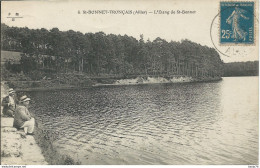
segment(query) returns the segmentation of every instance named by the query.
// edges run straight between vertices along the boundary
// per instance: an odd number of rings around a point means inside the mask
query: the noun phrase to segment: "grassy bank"
[[[85,87],[89,87],[96,83],[95,82],[95,81],[90,79],[87,75],[83,74],[73,73],[68,73],[64,74],[64,73],[57,74],[53,74],[50,76],[42,76],[39,74],[40,77],[36,78],[29,77],[28,75],[21,73],[11,73],[3,68],[2,74],[2,81],[4,81],[8,86],[17,90],[32,89],[41,89],[39,90],[48,89],[46,90],[55,89],[74,88]]]

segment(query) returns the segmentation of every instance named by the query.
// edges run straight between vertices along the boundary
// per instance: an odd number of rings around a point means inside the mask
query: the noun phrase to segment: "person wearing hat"
[[[10,88],[8,92],[10,94],[4,98],[3,98],[2,102],[3,110],[3,114],[4,116],[13,117],[14,115],[15,110],[16,106],[16,98],[14,89]]]
[[[30,98],[29,98],[25,95],[20,98],[20,105],[18,106],[17,107],[15,111],[14,120],[13,126],[18,129],[23,128],[24,128],[24,130],[25,134],[30,135],[34,135],[33,132],[34,131],[35,119],[31,117],[30,112],[29,114],[28,107],[30,102]]]

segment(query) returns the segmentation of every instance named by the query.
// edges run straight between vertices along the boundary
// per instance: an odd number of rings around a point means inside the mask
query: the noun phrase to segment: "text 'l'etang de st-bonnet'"
[[[104,1],[84,0],[70,1],[1,1],[1,165],[154,165],[259,165],[259,149],[258,78],[259,30],[259,0],[244,1],[200,0],[163,0],[159,2],[153,0],[129,1],[118,0]]]

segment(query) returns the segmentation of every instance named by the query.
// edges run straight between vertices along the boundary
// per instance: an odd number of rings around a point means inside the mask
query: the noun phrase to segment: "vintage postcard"
[[[32,165],[245,165],[251,168],[257,168],[259,163],[259,86],[259,0],[242,1],[238,0],[131,0],[98,0],[50,0],[48,1],[1,1],[1,167],[17,165],[24,167]]]

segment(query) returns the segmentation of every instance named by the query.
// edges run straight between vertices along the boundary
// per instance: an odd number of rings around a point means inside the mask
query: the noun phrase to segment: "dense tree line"
[[[239,62],[225,63],[224,66],[224,76],[258,76],[259,71],[258,69],[259,65],[259,61],[250,61],[246,62]]]
[[[146,42],[141,34],[139,41],[135,37],[110,34],[107,35],[102,32],[85,34],[71,30],[67,31],[60,31],[57,27],[50,30],[44,29],[33,29],[12,27],[2,24],[2,31],[1,46],[2,50],[11,51],[17,51],[22,52],[21,67],[25,73],[36,69],[48,69],[54,72],[69,72],[73,71],[84,72],[90,75],[135,75],[165,75],[210,76],[222,76],[223,63],[215,49],[192,42],[188,40],[182,40],[181,42],[167,41],[158,37],[154,41],[147,40]]]

